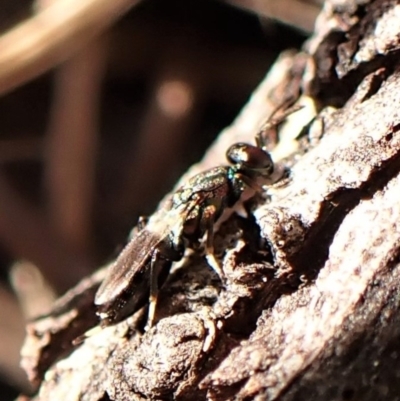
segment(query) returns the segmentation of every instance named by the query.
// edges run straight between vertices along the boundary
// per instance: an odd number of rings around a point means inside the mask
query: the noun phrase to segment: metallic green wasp
[[[256,144],[235,143],[227,150],[226,155],[229,165],[216,167],[197,174],[175,192],[166,204],[154,214],[149,219],[137,232],[110,268],[108,274],[95,295],[95,303],[101,326],[106,326],[123,320],[150,299],[149,315],[147,326],[151,326],[154,319],[158,289],[164,282],[168,275],[172,262],[180,260],[186,247],[197,249],[200,241],[204,238],[206,259],[224,283],[225,279],[223,271],[214,255],[213,248],[214,226],[225,210],[234,206],[240,199],[246,188],[251,188],[256,191],[262,189],[258,182],[270,178],[274,170],[274,163],[264,143],[263,134],[267,131],[273,129],[291,113],[300,108],[294,107],[285,111],[277,118],[270,118],[256,137]]]

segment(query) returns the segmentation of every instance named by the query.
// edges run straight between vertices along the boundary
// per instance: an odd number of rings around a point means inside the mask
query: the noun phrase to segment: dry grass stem
[[[1,95],[13,89],[45,72],[61,62],[69,58],[73,52],[83,47],[108,27],[133,6],[137,4],[140,0],[59,0],[44,9],[28,20],[20,24],[0,37],[0,91]]]

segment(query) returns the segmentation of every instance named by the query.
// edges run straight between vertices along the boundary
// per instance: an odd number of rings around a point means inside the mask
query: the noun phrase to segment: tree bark
[[[233,215],[222,225],[215,240],[216,253],[222,261],[229,284],[224,288],[198,253],[186,257],[173,272],[161,292],[155,327],[144,333],[138,327],[146,312],[142,309],[122,323],[99,331],[72,350],[71,341],[96,324],[92,297],[105,271],[86,280],[59,301],[51,313],[28,326],[28,335],[23,352],[23,363],[38,392],[32,400],[116,400],[172,399],[183,400],[394,400],[399,398],[400,278],[400,131],[399,5],[397,1],[382,0],[368,1],[327,1],[317,21],[315,33],[300,52],[283,54],[232,126],[226,129],[201,162],[183,178],[215,165],[224,163],[224,152],[231,143],[244,140],[251,142],[261,123],[275,106],[290,99],[306,107],[289,118],[279,132],[279,142],[272,152],[275,162],[291,169],[288,183],[270,189],[266,198],[252,201],[252,213],[246,218]]]

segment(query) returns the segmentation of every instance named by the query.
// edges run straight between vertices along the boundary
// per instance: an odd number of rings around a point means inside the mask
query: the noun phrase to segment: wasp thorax
[[[229,162],[233,164],[238,170],[245,174],[255,174],[263,177],[267,177],[273,172],[274,166],[271,156],[268,152],[256,146],[244,143],[236,143],[229,148],[226,153],[226,156]]]

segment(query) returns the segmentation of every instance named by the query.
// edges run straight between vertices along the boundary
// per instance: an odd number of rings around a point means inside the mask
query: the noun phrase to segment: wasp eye
[[[251,174],[253,172],[263,176],[269,176],[273,171],[274,165],[271,157],[269,153],[263,150],[259,147],[244,143],[236,143],[229,148],[226,153],[226,156],[229,162],[234,165],[240,170],[244,172],[247,171]]]

